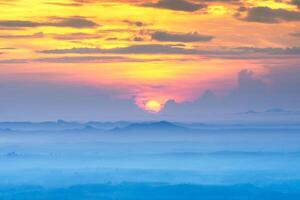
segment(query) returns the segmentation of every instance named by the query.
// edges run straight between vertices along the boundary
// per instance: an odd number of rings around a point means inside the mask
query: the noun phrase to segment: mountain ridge
[[[157,122],[149,122],[133,123],[123,128],[117,128],[112,130],[115,132],[119,131],[124,132],[131,132],[142,131],[146,132],[153,131],[159,132],[157,131],[170,131],[174,132],[183,131],[188,131],[189,129],[189,128],[182,126],[176,124],[171,122],[165,121],[159,121]]]

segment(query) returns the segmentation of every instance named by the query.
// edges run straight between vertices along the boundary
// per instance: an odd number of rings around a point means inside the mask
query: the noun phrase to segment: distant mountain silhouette
[[[90,125],[87,125],[81,128],[73,129],[65,129],[61,131],[63,132],[104,132],[104,130],[102,129],[96,128]]]
[[[281,114],[290,113],[294,113],[291,111],[286,110],[279,108],[270,108],[272,109],[268,109],[264,111],[258,112],[260,111],[250,110],[239,114],[250,114],[248,115],[257,114]]]
[[[175,124],[167,121],[161,121],[157,122],[153,122],[137,123],[133,123],[128,126],[124,128],[114,129],[114,131],[133,132],[172,132],[185,131],[189,130],[188,128],[181,126]]]
[[[105,130],[109,130],[118,127],[125,127],[131,124],[130,122],[98,122],[94,121],[90,122],[82,122],[70,121],[58,120],[56,121],[34,122],[27,121],[19,122],[18,121],[14,122],[0,122],[0,132],[7,132],[11,130],[16,131],[40,131],[44,130],[51,131],[56,131],[75,130],[73,131],[80,130],[100,130],[98,129]]]
[[[273,109],[269,109],[264,112],[267,113],[284,113],[291,112],[280,108],[271,108]]]
[[[249,110],[240,114],[258,114],[261,113],[254,110]]]

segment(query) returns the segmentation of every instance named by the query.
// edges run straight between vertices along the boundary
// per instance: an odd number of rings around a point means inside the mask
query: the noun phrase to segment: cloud
[[[0,78],[1,102],[0,106],[1,114],[1,119],[8,120],[47,120],[60,118],[76,120],[111,120],[115,121],[124,119],[129,120],[133,120],[158,119],[164,119],[178,121],[213,121],[226,119],[230,120],[233,114],[243,112],[246,110],[266,110],[272,108],[281,108],[285,110],[300,110],[300,94],[299,90],[300,80],[300,67],[297,63],[296,65],[274,66],[266,66],[266,71],[264,75],[259,75],[250,70],[241,70],[237,75],[236,86],[230,91],[220,97],[215,95],[213,91],[207,90],[196,100],[191,102],[177,103],[172,99],[167,102],[163,111],[155,116],[148,114],[138,108],[134,103],[135,98],[125,99],[119,99],[111,96],[118,96],[119,92],[127,92],[124,90],[120,91],[116,91],[112,88],[104,89],[74,85],[56,85],[46,81],[56,78],[61,74],[41,73],[2,74]],[[291,118],[281,118],[281,120],[287,121]],[[237,115],[238,121],[243,116]],[[158,87],[163,89],[163,85]],[[66,75],[62,74],[62,78]]]
[[[27,63],[34,62],[53,63],[112,63],[117,62],[115,63],[126,62],[143,62],[160,61],[160,59],[143,59],[133,58],[118,56],[70,56],[66,57],[49,57],[45,58],[27,59],[8,59],[0,60],[0,63],[5,64],[10,64]]]
[[[102,37],[101,35],[97,34],[81,33],[70,33],[68,34],[53,34],[52,37],[58,40],[76,40],[93,39],[97,39]]]
[[[192,102],[178,103],[172,100],[166,103],[164,112],[162,113],[166,115],[177,116],[182,116],[196,118],[205,116],[206,117],[215,117],[220,114],[228,113],[232,113],[245,110],[252,108],[257,108],[261,106],[261,104],[265,105],[267,96],[267,87],[265,83],[260,79],[255,77],[253,72],[249,70],[241,70],[238,74],[237,87],[228,92],[224,97],[217,97],[213,91],[208,90],[203,93],[199,98]]]
[[[294,101],[290,100],[285,103],[294,104],[292,103],[299,104],[300,100],[300,93],[299,89],[300,79],[300,67],[299,63],[292,65],[272,66],[267,67],[267,68],[269,72],[266,76],[266,78],[270,80],[272,84],[272,88],[276,91],[275,94],[286,96],[293,96],[298,98],[298,99]]]
[[[47,2],[48,5],[61,6],[65,6],[63,7],[70,6],[71,7],[82,6],[82,4],[78,3],[69,3],[55,2]]]
[[[300,37],[300,32],[293,32],[295,33],[291,33],[290,35],[296,37]]]
[[[17,2],[19,1],[17,0],[0,0],[0,5],[13,5]]]
[[[147,44],[149,45],[134,45],[126,47],[121,47],[109,49],[95,48],[82,48],[60,49],[56,49],[39,51],[39,53],[52,54],[68,54],[72,53],[79,54],[197,54],[201,53],[198,50],[194,49],[188,49],[177,47],[176,47],[169,45],[151,44]]]
[[[203,0],[206,2],[218,2],[231,3],[238,3],[242,1],[240,0]]]
[[[156,31],[151,34],[152,39],[159,41],[172,42],[204,42],[211,41],[213,38],[213,36],[206,35],[202,35],[197,33],[185,33],[187,34],[179,33],[171,33],[160,31]]]
[[[243,2],[240,0],[102,0],[101,3],[122,3],[136,5],[141,5],[155,7],[165,9],[175,10],[184,11],[195,11],[205,7],[204,3],[218,2],[225,3],[235,4]],[[78,4],[81,5],[91,3],[98,3],[101,1],[97,0],[73,0],[74,4]]]
[[[30,21],[16,20],[2,20],[0,21],[0,25],[1,27],[14,28],[19,28],[36,27],[40,25],[39,23]]]
[[[292,64],[283,66],[279,65],[265,67],[267,71],[265,75],[257,76],[250,70],[242,70],[238,75],[238,86],[228,94],[226,98],[224,99],[225,105],[223,105],[233,110],[250,110],[260,110],[272,108],[281,108],[285,109],[298,110],[300,107],[300,93],[298,87],[300,83],[300,70],[299,65]]]
[[[300,79],[300,65],[287,65],[285,66],[266,66],[266,74],[258,76],[253,71],[245,69],[240,71],[237,75],[237,80],[236,87],[231,89],[228,93],[221,97],[217,97],[214,92],[209,90],[205,92],[196,100],[191,102],[177,103],[173,100],[169,100],[165,105],[165,109],[162,111],[161,116],[166,118],[170,118],[173,120],[184,120],[189,119],[189,121],[198,120],[208,120],[215,121],[219,119],[224,120],[224,115],[227,119],[235,117],[229,114],[244,112],[246,110],[268,110],[271,108],[280,108],[283,110],[300,110],[300,93],[299,89]],[[286,118],[286,116],[281,116],[284,117],[276,120],[291,122],[288,120],[296,120],[291,114],[290,118]],[[270,121],[274,120],[275,115],[269,115]],[[241,120],[240,116],[236,116],[237,120]],[[266,118],[259,120],[267,120]]]
[[[273,47],[268,48],[264,48],[248,47],[237,47],[239,48],[234,48],[233,50],[239,53],[261,53],[265,54],[282,55],[299,55],[300,53],[300,47],[281,48],[271,48]]]
[[[35,62],[40,62],[59,63],[107,63],[118,62],[116,63],[125,62],[146,62],[153,61],[155,60],[147,59],[138,59],[126,57],[116,56],[79,56],[75,57],[64,57],[44,58],[40,58],[32,60]]]
[[[266,56],[276,56],[280,55],[285,56],[293,56],[300,55],[300,47],[284,48],[266,48],[244,47],[215,50],[209,50],[190,48],[185,48],[181,46],[175,45],[149,44],[145,44],[143,45],[133,45],[126,47],[120,47],[108,49],[96,48],[81,48],[59,49],[53,49],[38,51],[38,53],[49,54],[172,54],[193,55],[197,55],[211,57],[215,57],[235,59],[247,59],[266,58]]]
[[[294,11],[290,11],[283,9],[272,9],[268,7],[255,7],[248,10],[248,14],[243,20],[251,22],[268,23],[278,23],[286,21],[300,21],[300,12]]]
[[[161,114],[164,116],[176,116],[181,119],[181,116],[188,116],[192,118],[194,118],[199,117],[200,113],[205,116],[207,113],[215,111],[213,110],[219,108],[219,104],[218,99],[212,91],[208,90],[207,89],[200,97],[194,101],[189,102],[177,103],[173,100],[171,100],[167,101],[163,110]]]
[[[232,91],[226,100],[228,105],[232,106],[232,103],[236,104],[236,107],[242,107],[244,106],[253,108],[252,107],[256,106],[260,103],[265,102],[263,98],[267,95],[267,87],[265,83],[260,79],[255,77],[253,72],[245,69],[246,70],[241,70],[238,75],[238,87]]]
[[[3,64],[16,64],[23,63],[27,63],[30,61],[27,59],[3,59],[5,60],[0,60],[0,63]]]
[[[300,0],[292,0],[292,3],[298,7],[299,9],[300,7]]]
[[[0,27],[13,28],[24,28],[35,27],[44,26],[63,27],[82,28],[91,28],[99,25],[96,24],[96,23],[90,20],[86,19],[82,17],[74,16],[76,17],[62,18],[54,18],[50,19],[49,18],[50,22],[37,22],[22,20],[1,20],[0,23]]]
[[[159,0],[158,2],[154,3],[147,3],[143,5],[146,6],[157,8],[173,10],[178,11],[193,12],[206,7],[204,4],[197,3],[193,3],[189,1],[185,0]]]
[[[133,26],[142,27],[146,26],[146,24],[140,21],[135,21],[127,20],[123,20],[123,22]]]
[[[47,25],[49,26],[66,27],[83,28],[88,28],[98,26],[95,22],[92,21],[82,17],[74,16],[76,17],[63,18],[59,18],[57,21],[48,23],[44,23],[47,27]]]
[[[1,75],[0,84],[1,93],[0,94],[1,102],[0,107],[1,113],[0,120],[31,120],[35,121],[64,119],[69,120],[98,120],[102,121],[131,120],[147,119],[149,116],[146,112],[136,107],[134,98],[122,99],[112,97],[116,91],[100,88],[75,85],[77,84],[69,85],[57,84],[45,81],[45,77],[50,77],[54,75],[50,74],[29,74],[24,75],[12,74],[11,77]],[[55,76],[59,76],[59,74],[55,74]]]
[[[17,48],[7,47],[0,47],[0,50],[15,50]]]
[[[82,4],[85,3],[95,3],[99,1],[97,0],[73,0],[73,2]]]
[[[0,35],[0,38],[5,39],[20,39],[35,38],[40,38],[44,37],[44,34],[41,32],[32,34],[24,35],[26,34],[20,35],[22,34],[18,35],[15,35],[11,34],[7,35]]]

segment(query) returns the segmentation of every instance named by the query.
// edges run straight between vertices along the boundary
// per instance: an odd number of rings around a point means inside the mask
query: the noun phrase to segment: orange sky
[[[24,79],[40,81],[47,81],[63,84],[79,84],[108,89],[114,98],[134,98],[138,107],[151,111],[156,112],[163,108],[165,102],[172,99],[178,102],[192,101],[196,99],[207,90],[213,90],[219,95],[223,95],[226,91],[235,87],[237,74],[241,69],[249,69],[255,72],[256,76],[263,76],[267,71],[265,66],[297,60],[299,56],[285,52],[287,47],[296,47],[300,45],[299,33],[300,17],[299,9],[290,0],[281,2],[260,0],[228,1],[191,1],[177,0],[170,4],[170,0],[153,1],[113,0],[92,0],[88,1],[78,0],[0,0],[1,13],[0,18],[0,76],[15,79]],[[268,48],[278,48],[279,53],[273,50]]]

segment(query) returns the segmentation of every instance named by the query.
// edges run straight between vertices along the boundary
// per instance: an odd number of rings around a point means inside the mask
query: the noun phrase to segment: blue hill
[[[137,132],[162,132],[160,131],[168,132],[172,132],[185,131],[189,130],[188,128],[181,126],[175,124],[167,121],[160,121],[158,122],[154,122],[136,123],[130,124],[130,125],[124,128],[120,129],[114,129],[114,131],[120,131]]]

